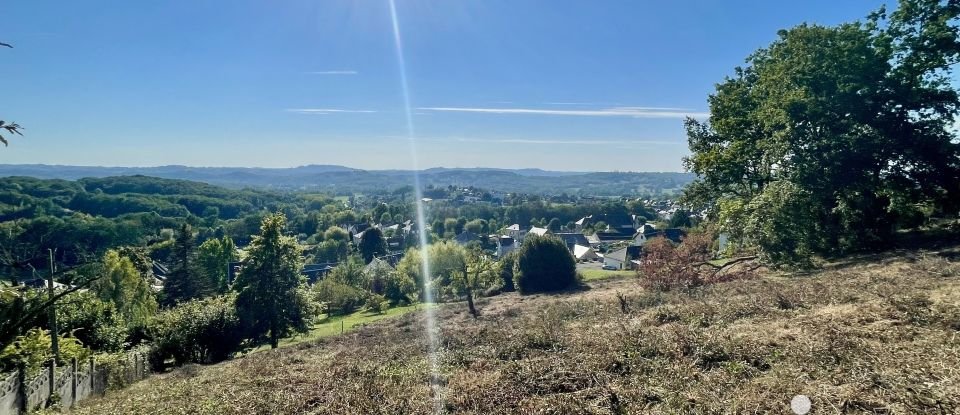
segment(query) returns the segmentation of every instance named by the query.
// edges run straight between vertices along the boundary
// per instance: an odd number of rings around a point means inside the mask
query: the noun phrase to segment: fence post
[[[77,401],[78,377],[79,376],[78,369],[78,361],[76,357],[71,358],[71,372],[70,370],[71,378],[71,402],[70,407],[73,407]]]
[[[96,384],[95,367],[95,361],[93,355],[89,359],[89,395],[99,395],[99,392],[97,392]]]
[[[56,361],[51,359],[51,363],[48,369],[48,383],[49,395],[47,401],[49,402],[50,397],[53,397],[55,392],[56,374]]]
[[[28,407],[29,392],[27,388],[26,367],[24,362],[19,362],[17,365],[17,370],[18,384],[17,393],[19,400],[18,405],[19,413],[27,413]]]

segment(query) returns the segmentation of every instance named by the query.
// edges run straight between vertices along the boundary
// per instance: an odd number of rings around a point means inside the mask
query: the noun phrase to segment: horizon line
[[[146,169],[170,167],[201,169],[245,169],[286,170],[309,167],[336,167],[360,171],[376,172],[381,171],[421,171],[441,169],[464,170],[499,170],[504,171],[533,170],[556,173],[691,173],[683,171],[668,171],[664,170],[656,171],[622,170],[554,170],[535,167],[491,167],[487,166],[459,167],[436,166],[432,167],[424,167],[417,170],[405,168],[387,168],[369,169],[359,168],[336,164],[311,164],[281,167],[271,166],[232,166],[222,165],[218,166],[208,165],[203,166],[199,165],[170,164],[154,165],[115,165],[111,166],[101,165],[61,164],[33,163],[0,163],[0,167],[27,167],[31,166],[81,168],[128,169]]]

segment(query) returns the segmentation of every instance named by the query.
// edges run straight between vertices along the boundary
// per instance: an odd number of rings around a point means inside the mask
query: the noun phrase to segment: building
[[[608,253],[604,256],[604,267],[612,267],[618,270],[626,270],[633,269],[633,264],[631,261],[640,257],[641,251],[641,247],[637,246],[629,246],[616,251]]]
[[[517,245],[516,241],[511,237],[506,235],[503,235],[498,238],[497,239],[496,243],[497,247],[496,252],[497,257],[502,257],[506,255],[510,252],[516,249]]]
[[[506,227],[507,236],[511,237],[516,243],[522,243],[524,238],[528,232],[528,231],[521,228],[519,224],[514,224]]]
[[[547,235],[551,233],[547,228],[536,227],[532,227],[529,231],[528,234],[533,234],[541,237]]]
[[[586,236],[581,233],[571,232],[559,232],[552,235],[564,241],[571,252],[574,252],[574,245],[580,245],[589,247],[591,245]]]
[[[582,262],[598,260],[601,258],[592,247],[588,246],[576,244],[572,251],[574,256],[576,260]]]

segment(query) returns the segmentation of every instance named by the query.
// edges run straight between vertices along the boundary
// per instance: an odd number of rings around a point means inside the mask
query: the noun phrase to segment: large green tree
[[[379,228],[371,228],[363,232],[357,248],[363,259],[364,263],[370,263],[376,255],[382,255],[387,253],[387,244],[382,232]]]
[[[308,328],[308,322],[311,317],[312,309],[304,289],[305,279],[300,273],[302,266],[301,249],[296,240],[283,234],[286,224],[285,215],[278,213],[264,217],[259,235],[255,236],[248,248],[246,258],[243,262],[242,269],[234,287],[238,294],[236,302],[238,314],[248,327],[249,333],[255,339],[267,336],[272,348],[277,348],[280,338],[289,335],[292,331],[305,332]]]
[[[152,290],[148,283],[142,277],[130,259],[120,255],[116,250],[109,250],[104,256],[102,264],[101,277],[94,282],[92,287],[101,300],[111,302],[123,318],[131,326],[141,326],[145,324],[148,318],[156,312],[157,303]]]
[[[171,264],[171,271],[166,277],[163,289],[163,300],[166,305],[170,305],[211,295],[215,289],[213,285],[203,274],[197,260],[197,253],[193,231],[189,225],[184,223],[178,231],[170,258]]]
[[[685,198],[691,205],[709,209],[724,231],[745,248],[755,249],[769,261],[784,263],[805,263],[812,254],[836,254],[884,245],[899,226],[913,225],[918,211],[956,212],[960,199],[960,151],[952,128],[960,103],[950,72],[960,57],[960,40],[956,23],[960,12],[960,2],[935,0],[902,0],[897,10],[889,14],[881,9],[865,21],[830,27],[805,24],[779,32],[777,41],[749,56],[746,67],[736,68],[735,75],[723,81],[709,98],[710,121],[686,120],[686,129],[692,155],[684,161],[688,169],[700,176],[686,191]]]
[[[215,288],[217,292],[223,293],[228,290],[228,271],[227,269],[228,263],[237,261],[239,257],[236,247],[232,239],[228,235],[221,238],[214,238],[206,240],[199,246],[197,258],[199,266],[211,286]]]

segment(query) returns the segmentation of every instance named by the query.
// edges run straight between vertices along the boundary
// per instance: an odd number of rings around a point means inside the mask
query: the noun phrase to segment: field
[[[551,295],[522,296],[506,294],[478,301],[482,316],[474,321],[461,303],[438,307],[440,348],[438,376],[430,375],[422,310],[377,322],[340,336],[326,336],[210,366],[187,366],[81,404],[79,414],[139,413],[156,414],[198,413],[221,414],[281,413],[360,414],[434,413],[431,383],[438,387],[442,412],[476,414],[523,413],[589,414],[659,413],[790,413],[789,402],[798,393],[811,397],[814,413],[960,413],[960,266],[956,247],[934,253],[901,252],[828,264],[817,272],[797,274],[768,273],[757,279],[720,284],[689,293],[643,292],[630,277],[591,282],[588,290]]]

